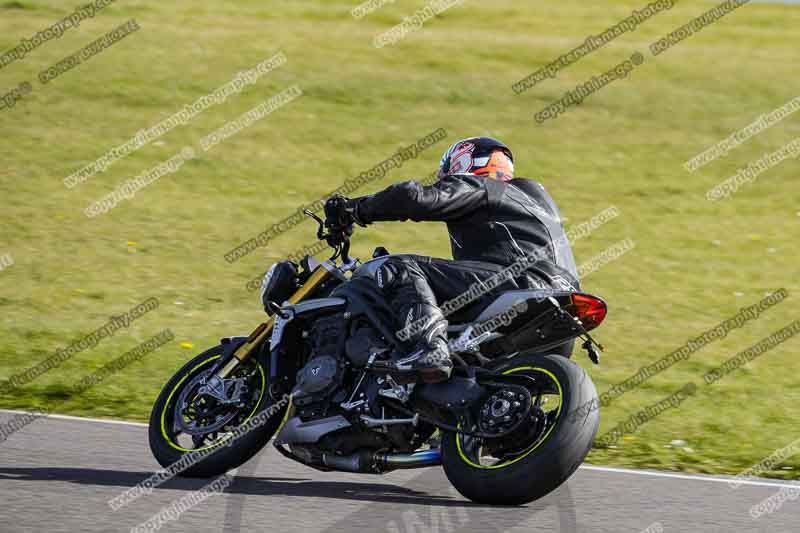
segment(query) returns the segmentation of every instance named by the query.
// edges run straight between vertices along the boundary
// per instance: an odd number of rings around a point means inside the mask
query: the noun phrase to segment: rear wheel
[[[240,364],[223,384],[227,396],[238,398],[235,403],[224,402],[208,391],[206,379],[211,376],[211,369],[223,352],[220,345],[193,358],[174,375],[159,394],[152,411],[149,426],[150,447],[157,461],[165,468],[181,460],[190,465],[178,474],[187,477],[209,477],[221,474],[245,462],[266,445],[281,423],[286,410],[286,400],[281,404],[273,401],[268,391],[267,380],[269,373],[262,362],[254,358]],[[240,435],[236,433],[256,426]]]
[[[494,394],[475,417],[479,422],[470,426],[472,433],[505,424],[514,428],[508,435],[494,439],[473,437],[454,432],[444,432],[442,440],[443,467],[448,479],[461,494],[475,502],[490,504],[522,504],[541,498],[562,484],[580,465],[591,448],[599,423],[599,412],[592,408],[587,414],[578,408],[595,400],[597,396],[594,384],[582,368],[561,355],[521,356],[501,364],[495,370],[516,378],[515,383],[523,385],[529,394],[514,393],[512,389]],[[521,397],[531,402],[530,411],[519,405]],[[521,422],[514,422],[523,412],[527,413]]]

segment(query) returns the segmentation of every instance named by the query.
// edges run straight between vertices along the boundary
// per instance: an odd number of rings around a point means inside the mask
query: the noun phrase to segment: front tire
[[[154,405],[149,422],[149,443],[154,456],[160,465],[166,468],[190,454],[195,454],[199,461],[185,461],[194,463],[177,474],[184,477],[213,477],[224,473],[244,463],[265,446],[280,425],[287,408],[285,399],[282,406],[271,400],[267,380],[269,372],[264,363],[255,358],[239,366],[249,364],[252,375],[248,382],[252,388],[251,402],[237,412],[235,407],[231,407],[226,415],[231,417],[229,424],[208,435],[198,442],[198,436],[188,438],[177,429],[175,419],[181,396],[188,398],[184,393],[204,373],[208,373],[216,360],[220,358],[223,352],[222,346],[217,346],[196,356],[182,367],[163,388]],[[268,416],[266,423],[234,439],[231,430]]]
[[[558,408],[546,413],[546,422],[537,438],[526,447],[492,464],[482,461],[481,441],[453,432],[444,432],[442,440],[442,458],[444,470],[451,483],[463,496],[477,503],[504,505],[519,505],[541,498],[565,482],[583,461],[590,450],[599,425],[599,411],[595,408],[585,410],[585,406],[593,406],[597,399],[596,389],[590,378],[581,367],[560,355],[517,356],[493,369],[506,374],[537,376],[540,382],[550,381],[553,396],[558,395]]]

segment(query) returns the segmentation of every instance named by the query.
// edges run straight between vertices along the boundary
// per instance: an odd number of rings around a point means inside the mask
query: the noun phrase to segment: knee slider
[[[376,283],[379,288],[385,291],[390,290],[396,280],[396,270],[387,262],[386,262],[378,268],[376,272]]]
[[[405,261],[403,258],[389,258],[376,270],[376,282],[379,288],[385,291],[389,291],[400,282],[403,278],[407,277]]]

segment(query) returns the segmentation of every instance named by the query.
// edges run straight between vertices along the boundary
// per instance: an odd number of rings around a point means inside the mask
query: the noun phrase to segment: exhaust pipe
[[[417,452],[410,454],[388,454],[384,453],[375,455],[376,463],[384,470],[406,469],[421,468],[441,465],[441,453],[440,449],[436,448]]]
[[[322,454],[322,461],[325,466],[337,470],[356,473],[379,473],[399,469],[421,468],[441,465],[441,451],[437,449],[430,449],[409,454],[376,453],[364,451],[347,456],[339,456],[326,453]]]

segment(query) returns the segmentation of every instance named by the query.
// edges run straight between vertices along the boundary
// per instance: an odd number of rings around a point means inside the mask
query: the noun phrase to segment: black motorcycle
[[[364,264],[348,256],[353,228],[329,217],[325,221],[307,211],[319,224],[318,236],[334,248],[333,256],[322,264],[307,256],[297,265],[287,260],[274,264],[265,277],[261,293],[269,318],[246,337],[227,337],[217,346],[193,358],[174,375],[157,398],[150,419],[149,438],[152,451],[162,467],[179,464],[183,477],[217,476],[247,461],[274,437],[273,446],[286,457],[321,471],[380,473],[400,469],[442,466],[453,487],[472,501],[493,504],[521,504],[540,498],[561,485],[580,465],[591,448],[599,423],[596,389],[588,374],[569,358],[552,352],[579,336],[592,361],[598,363],[600,347],[588,333],[605,319],[606,303],[587,293],[540,289],[507,291],[488,303],[481,298],[448,317],[454,370],[448,381],[432,384],[405,383],[396,375],[396,349],[401,345],[386,304],[363,286],[390,254],[380,246]]]

